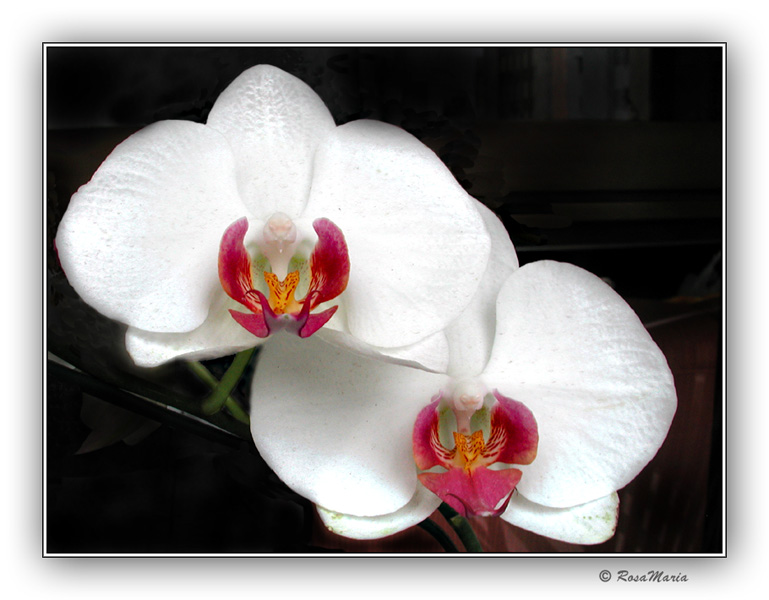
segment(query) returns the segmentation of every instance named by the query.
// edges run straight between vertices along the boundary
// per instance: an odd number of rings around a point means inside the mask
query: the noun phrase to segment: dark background
[[[179,364],[148,371],[133,367],[122,346],[122,327],[99,316],[77,298],[58,267],[51,241],[71,194],[88,180],[110,150],[136,129],[163,118],[204,121],[217,96],[244,68],[267,62],[298,76],[317,91],[339,124],[361,118],[377,119],[403,127],[437,152],[468,192],[496,211],[508,229],[522,264],[543,258],[572,262],[608,279],[637,310],[667,354],[679,388],[678,439],[646,482],[654,490],[629,490],[622,506],[641,504],[670,487],[668,497],[680,493],[671,464],[692,462],[689,500],[666,504],[637,532],[619,532],[612,544],[594,550],[633,552],[721,552],[720,373],[723,130],[722,109],[724,47],[709,47],[153,47],[46,47],[48,203],[48,349],[83,372],[49,366],[47,402],[47,547],[49,552],[310,552],[347,549],[342,539],[320,535],[311,505],[285,488],[261,461],[243,429],[225,419],[217,422],[231,434],[149,407],[118,391],[128,389],[151,397],[171,393],[193,406],[207,390]],[[119,442],[93,452],[76,454],[89,432],[80,417],[84,393],[164,422],[135,446]],[[544,551],[587,551],[591,548],[547,545],[523,534],[525,549]],[[400,545],[368,550],[434,549],[412,535]],[[699,452],[686,457],[686,436],[695,434]],[[689,388],[683,378],[705,376],[708,384]],[[685,333],[659,330],[673,319]],[[657,521],[659,530],[678,530],[678,535],[649,534]],[[224,358],[209,365],[217,373],[228,365]],[[500,549],[516,548],[490,535]],[[141,426],[124,418],[125,432]],[[700,420],[686,418],[691,409]]]

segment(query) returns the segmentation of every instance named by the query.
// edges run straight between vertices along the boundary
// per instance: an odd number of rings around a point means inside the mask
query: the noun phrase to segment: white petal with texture
[[[374,516],[397,511],[410,501],[418,484],[412,449],[412,430],[417,414],[441,388],[447,377],[360,356],[312,337],[302,340],[286,334],[272,337],[261,351],[251,391],[251,430],[257,449],[276,474],[296,492],[330,511],[360,516]]]
[[[496,215],[484,205],[477,203],[478,207],[491,238],[491,254],[479,287],[470,303],[464,310],[445,330],[450,355],[448,371],[454,378],[465,378],[477,376],[482,372],[489,358],[493,344],[496,324],[496,301],[500,288],[512,272],[518,268],[518,260],[507,230]]]
[[[70,283],[82,298],[104,315],[143,330],[169,332],[192,331],[205,320],[214,293],[220,290],[217,267],[219,241],[226,227],[247,213],[237,194],[234,160],[226,139],[203,125],[181,121],[164,121],[146,127],[117,146],[88,183],[73,196],[57,233],[56,246],[63,269]]]
[[[292,75],[269,65],[258,65],[243,72],[221,93],[210,112],[207,125],[221,132],[231,143],[237,162],[238,185],[245,203],[256,217],[266,219],[275,212],[282,212],[293,218],[299,217],[307,200],[311,184],[313,155],[318,144],[335,126],[334,121],[320,97],[306,84]]]
[[[174,333],[149,332],[135,328],[129,327],[126,334],[126,347],[129,354],[136,364],[143,367],[153,367],[175,359],[182,358],[186,360],[205,360],[233,354],[264,343],[266,339],[259,338],[250,333],[235,321],[227,309],[234,309],[245,313],[245,308],[221,292],[217,296],[205,321],[196,329],[190,332]]]
[[[339,535],[354,539],[376,539],[392,535],[416,525],[428,518],[438,507],[442,501],[420,484],[411,500],[399,510],[388,514],[370,517],[359,517],[328,510],[318,505],[317,509],[323,523],[330,530]]]
[[[347,241],[351,264],[349,284],[343,298],[350,332],[367,343],[381,347],[406,346],[441,330],[467,306],[476,290],[486,266],[490,249],[490,239],[474,201],[462,188],[435,154],[411,135],[396,127],[379,122],[362,120],[349,123],[337,128],[318,149],[312,191],[305,212],[308,216],[329,218],[341,228]]]
[[[372,346],[362,342],[341,328],[338,323],[331,322],[319,331],[315,335],[330,343],[349,349],[357,353],[394,363],[424,369],[435,372],[445,373],[448,366],[449,355],[446,335],[442,331],[431,335],[410,346],[386,348]]]
[[[575,266],[551,261],[543,261],[523,266],[510,277],[501,290],[497,304],[498,324],[492,355],[484,373],[485,383],[507,396],[526,404],[536,419],[539,432],[538,455],[532,464],[520,467],[524,475],[517,489],[531,501],[554,507],[569,507],[605,496],[629,483],[657,452],[667,433],[677,405],[672,376],[665,358],[630,307],[599,278]]]
[[[519,493],[515,493],[511,499],[507,509],[501,516],[502,519],[514,525],[543,536],[575,544],[596,544],[604,542],[613,536],[617,526],[619,502],[618,495],[613,493],[588,503],[568,508],[555,508],[543,506],[530,501]]]

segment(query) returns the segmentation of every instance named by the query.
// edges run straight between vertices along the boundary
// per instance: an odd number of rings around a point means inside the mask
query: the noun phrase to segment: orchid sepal
[[[555,508],[541,505],[530,500],[517,490],[512,496],[505,512],[501,513],[500,518],[513,525],[550,538],[574,544],[591,545],[603,543],[612,537],[616,531],[619,514],[619,498],[616,492],[584,504],[563,508]]]

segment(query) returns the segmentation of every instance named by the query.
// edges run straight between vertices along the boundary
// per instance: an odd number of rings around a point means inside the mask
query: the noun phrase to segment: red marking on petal
[[[319,237],[310,258],[311,281],[305,302],[309,302],[311,309],[340,295],[346,288],[348,283],[350,267],[349,254],[344,236],[341,231],[334,223],[327,219],[323,218],[313,221],[313,227]]]
[[[231,316],[244,328],[259,338],[267,338],[270,334],[270,330],[262,313],[244,313],[230,309]]]
[[[320,313],[312,314],[308,314],[304,325],[299,330],[298,335],[302,338],[306,338],[310,336],[328,322],[337,310],[339,306],[334,306]]]
[[[531,463],[537,455],[538,437],[538,430],[536,421],[532,413],[524,404],[501,395],[498,391],[494,390],[493,394],[497,401],[491,411],[491,430],[484,454],[495,462],[526,465]]]
[[[438,430],[439,426],[439,416],[437,409],[441,400],[440,395],[436,400],[421,410],[417,417],[413,431],[412,441],[415,463],[420,470],[425,470],[440,465],[448,468],[452,463],[454,452],[448,450],[440,443]]]
[[[229,226],[223,235],[220,245],[218,263],[219,278],[223,288],[229,296],[255,313],[261,313],[261,305],[253,294],[253,284],[251,272],[251,259],[244,245],[243,241],[248,228],[248,219],[244,217]]]
[[[522,475],[521,471],[513,468],[494,471],[484,467],[479,467],[470,472],[460,468],[453,468],[441,473],[422,473],[418,475],[420,482],[463,516],[497,516],[505,510],[510,498]]]

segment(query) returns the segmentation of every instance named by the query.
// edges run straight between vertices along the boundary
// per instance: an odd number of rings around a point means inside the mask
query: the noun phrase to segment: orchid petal
[[[445,335],[442,331],[426,337],[416,343],[401,347],[377,348],[380,354],[380,359],[397,362],[439,373],[446,373],[448,366],[449,355],[448,344]]]
[[[445,373],[447,369],[449,357],[448,346],[444,332],[433,334],[414,344],[401,347],[382,348],[363,343],[357,338],[346,332],[341,324],[333,319],[317,334],[327,342],[347,348],[357,353],[373,357],[396,364],[420,368],[430,371]]]
[[[178,358],[189,360],[205,360],[233,354],[260,344],[264,341],[256,337],[236,322],[231,316],[229,310],[240,306],[220,291],[213,304],[208,316],[202,325],[190,332],[176,333],[167,333],[149,332],[135,328],[129,327],[126,334],[126,347],[131,357],[138,366],[153,367]]]
[[[376,539],[392,535],[418,524],[428,518],[440,506],[441,500],[422,486],[417,486],[414,495],[408,503],[398,510],[392,513],[370,517],[360,517],[327,510],[320,506],[317,507],[318,513],[325,526],[333,532],[339,535],[354,539]]]
[[[251,391],[251,430],[257,448],[264,459],[284,482],[298,493],[328,510],[359,516],[372,516],[396,512],[410,501],[418,485],[411,447],[412,428],[419,409],[447,381],[445,376],[382,362],[332,346],[315,337],[302,340],[294,336],[273,336],[261,353]]]
[[[448,370],[455,378],[467,378],[479,375],[487,363],[493,345],[496,319],[496,301],[499,290],[510,274],[518,268],[518,259],[506,228],[492,211],[480,203],[476,203],[491,238],[491,254],[480,284],[473,299],[460,315],[446,328],[445,332],[450,351],[450,360]]]
[[[366,343],[382,347],[406,346],[441,330],[469,304],[485,269],[490,250],[490,239],[474,201],[461,187],[434,153],[405,131],[387,124],[364,120],[341,125],[323,141],[316,156],[314,180],[305,213],[329,218],[345,233],[351,264],[349,284],[343,298],[349,331]]]
[[[615,492],[596,500],[569,508],[553,508],[537,504],[527,499],[522,494],[513,494],[506,511],[501,515],[502,519],[516,526],[546,537],[576,544],[599,544],[609,539],[614,535],[618,518],[619,497]]]
[[[336,126],[333,119],[320,97],[305,83],[284,71],[268,65],[259,65],[244,71],[219,96],[209,114],[207,125],[222,133],[230,143],[236,158],[239,189],[246,205],[254,216],[265,219],[279,210],[293,219],[302,213],[311,184],[313,155],[319,143]]]
[[[600,498],[628,484],[649,461],[665,439],[677,405],[672,376],[665,358],[630,307],[601,279],[575,266],[551,261],[542,261],[524,266],[511,275],[500,292],[497,305],[498,317],[495,345],[482,378],[505,395],[523,403],[534,413],[540,433],[537,460],[524,468],[519,491],[532,501],[552,507],[569,507]]]
[[[170,332],[190,331],[201,325],[205,319],[214,293],[220,289],[216,268],[219,239],[226,227],[245,212],[236,189],[234,159],[226,141],[221,135],[200,124],[178,121],[164,121],[146,127],[117,146],[86,185],[73,196],[58,231],[56,245],[60,261],[70,283],[84,300],[106,316],[147,331]]]

